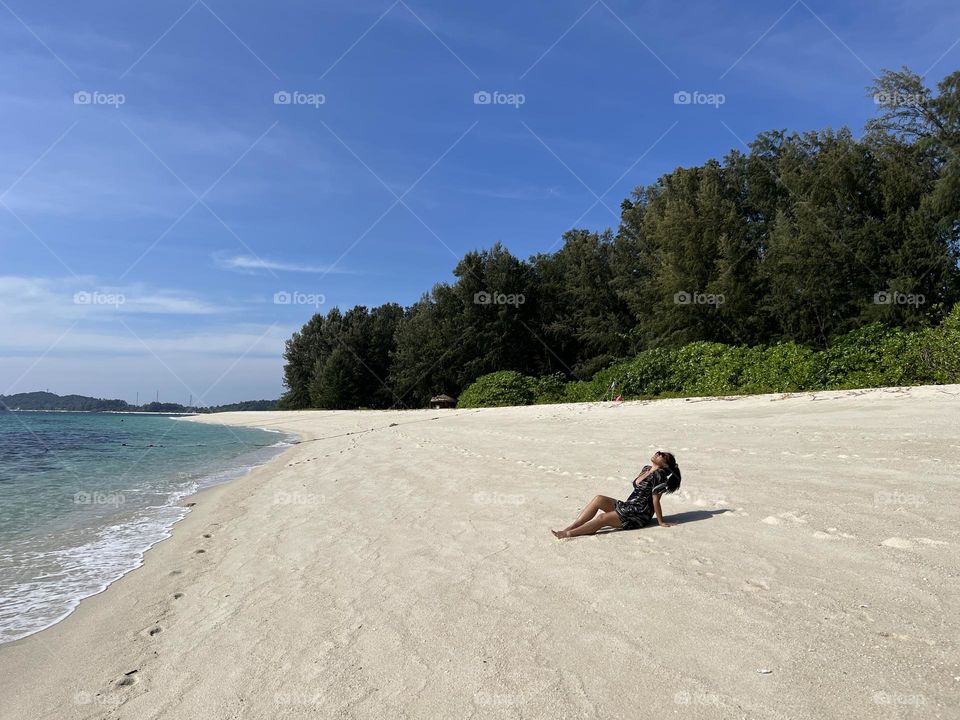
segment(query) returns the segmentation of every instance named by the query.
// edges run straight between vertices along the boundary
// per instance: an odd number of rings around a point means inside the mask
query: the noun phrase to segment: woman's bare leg
[[[607,511],[599,515],[595,518],[571,530],[554,532],[555,536],[559,538],[574,537],[594,534],[599,530],[605,527],[622,528],[622,522],[618,514],[614,511]]]
[[[616,500],[607,496],[597,495],[590,501],[574,522],[565,528],[562,532],[567,532],[576,528],[582,525],[595,517],[598,511],[608,512],[613,510],[615,506]]]

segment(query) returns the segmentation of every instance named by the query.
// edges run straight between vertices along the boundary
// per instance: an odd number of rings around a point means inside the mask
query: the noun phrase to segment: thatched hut
[[[434,396],[430,400],[430,409],[443,409],[454,408],[456,405],[456,399],[446,394],[442,394]]]

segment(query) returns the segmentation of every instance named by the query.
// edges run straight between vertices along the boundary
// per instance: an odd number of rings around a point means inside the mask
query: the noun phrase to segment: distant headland
[[[0,412],[11,411],[58,411],[81,412],[138,412],[170,414],[175,413],[209,413],[239,411],[268,411],[276,408],[276,400],[254,400],[216,406],[187,406],[177,403],[152,402],[142,405],[134,405],[118,399],[104,399],[72,394],[61,396],[50,392],[39,391],[0,396]]]

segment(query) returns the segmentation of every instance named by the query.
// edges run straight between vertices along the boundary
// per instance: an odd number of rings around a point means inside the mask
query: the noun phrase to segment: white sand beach
[[[304,441],[240,480],[195,495],[195,509],[133,571],[46,631],[0,647],[0,715],[3,719],[440,718],[959,718],[960,692],[960,385],[696,400],[539,406],[488,410],[230,413],[192,420],[277,428],[298,432]],[[639,469],[657,448],[675,451],[685,478],[678,494],[663,499],[664,514],[678,525],[556,541],[548,529],[565,526],[596,493],[625,498]]]

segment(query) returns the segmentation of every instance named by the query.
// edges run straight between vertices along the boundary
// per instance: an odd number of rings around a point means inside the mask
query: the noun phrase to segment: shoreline
[[[62,599],[65,609],[60,615],[43,626],[29,631],[19,637],[0,641],[0,647],[18,642],[45,631],[61,623],[77,610],[83,602],[104,593],[107,589],[144,565],[148,554],[155,546],[171,538],[176,528],[190,513],[194,498],[209,490],[240,480],[257,469],[269,463],[299,442],[299,437],[296,433],[274,428],[262,428],[264,432],[280,436],[277,442],[268,446],[254,446],[215,465],[210,465],[205,473],[196,477],[193,489],[176,493],[160,509],[172,510],[176,508],[183,512],[177,517],[163,521],[155,517],[142,519],[157,523],[151,527],[159,536],[131,549],[136,557],[133,564],[125,568],[117,568],[114,574],[104,577],[98,589],[80,595],[63,595]],[[129,521],[112,518],[110,522],[101,526],[98,531],[123,529]],[[171,421],[184,418],[170,417]]]
[[[301,436],[297,443],[237,479],[193,493],[190,512],[144,554],[143,562],[51,627],[0,647],[0,692],[24,718],[144,717],[299,716],[303,714],[489,714],[616,715],[624,697],[667,712],[696,710],[703,717],[817,718],[831,707],[862,715],[884,711],[872,693],[923,700],[923,716],[948,717],[944,701],[960,675],[960,656],[947,618],[957,616],[935,568],[956,564],[958,508],[947,500],[960,455],[948,425],[959,418],[958,385],[847,391],[470,410],[249,412],[194,416],[186,421],[276,429]],[[685,484],[663,511],[684,519],[675,530],[655,528],[562,542],[547,538],[549,524],[568,520],[592,493],[620,493],[642,454],[660,444],[677,449]],[[922,506],[877,507],[878,492],[923,494]],[[900,466],[917,447],[928,454],[922,487]],[[844,471],[841,485],[831,485],[822,458]],[[907,599],[914,615],[903,621],[897,598]],[[808,475],[806,453],[825,471]],[[841,666],[864,687],[844,683]],[[619,667],[626,657],[639,675]],[[571,642],[577,657],[561,654]],[[923,671],[910,659],[920,652]]]

